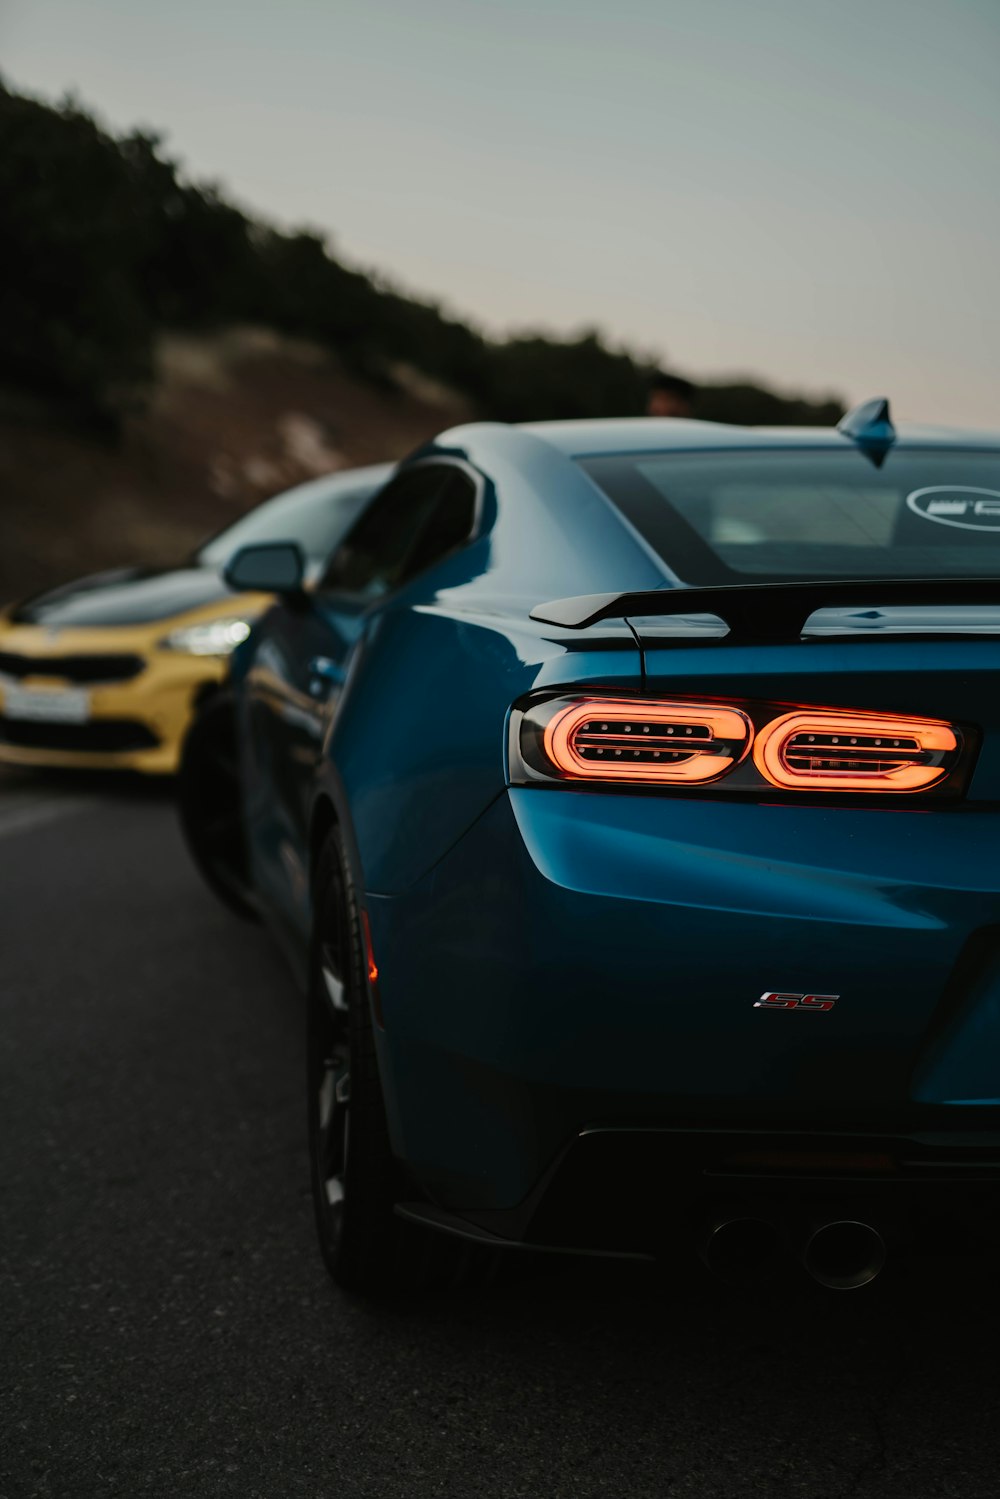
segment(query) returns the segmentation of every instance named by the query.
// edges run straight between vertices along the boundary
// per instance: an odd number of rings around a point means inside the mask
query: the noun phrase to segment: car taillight
[[[734,703],[694,700],[572,695],[537,697],[515,708],[511,726],[511,779],[516,782],[544,780],[594,784],[611,783],[754,793],[910,793],[959,794],[967,781],[975,743],[948,722],[934,719],[756,702]]]
[[[928,789],[946,778],[960,744],[953,727],[942,721],[844,713],[830,710],[801,710],[782,715],[759,729],[753,747],[753,761],[762,775],[774,786],[789,789],[879,792],[910,792]]]
[[[750,720],[742,711],[721,705],[627,699],[577,701],[560,707],[543,727],[543,747],[546,758],[563,776],[653,782],[706,783],[724,774],[747,752],[752,731]]]

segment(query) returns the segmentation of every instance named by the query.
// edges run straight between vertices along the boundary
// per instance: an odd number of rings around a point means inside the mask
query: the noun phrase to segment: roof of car
[[[520,430],[528,432],[569,456],[582,457],[668,450],[744,449],[811,448],[826,446],[839,449],[852,440],[832,427],[749,427],[693,420],[640,417],[596,420],[553,421],[521,424]],[[908,424],[896,425],[896,445],[903,446],[1000,449],[1000,433]]]

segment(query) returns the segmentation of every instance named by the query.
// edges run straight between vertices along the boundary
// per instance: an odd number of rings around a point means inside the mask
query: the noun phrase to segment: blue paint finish
[[[1000,969],[989,945],[1000,924],[1000,870],[994,854],[1000,786],[1000,639],[870,636],[757,647],[682,639],[655,620],[614,621],[576,632],[530,621],[535,603],[579,594],[670,587],[670,574],[568,455],[674,448],[843,446],[838,433],[749,432],[698,424],[639,421],[509,428],[483,423],[446,433],[420,455],[458,457],[483,479],[484,503],[478,536],[395,594],[366,608],[320,592],[306,609],[275,608],[233,659],[246,773],[245,808],[255,879],[268,919],[302,959],[309,936],[311,843],[331,815],[343,825],[370,917],[385,1027],[377,1039],[393,1144],[418,1186],[443,1207],[473,1214],[523,1201],[568,1142],[590,1125],[947,1131],[965,1102],[999,1144]],[[527,692],[583,687],[757,702],[799,703],[940,717],[967,727],[979,751],[969,787],[960,803],[808,804],[772,794],[586,792],[561,786],[509,786],[506,752],[509,710]],[[753,1002],[766,990],[840,995],[827,1013],[761,1012]],[[931,447],[955,445],[955,435],[901,428],[900,442]],[[998,449],[997,438],[973,437],[959,445]]]
[[[579,1128],[627,1120],[737,1119],[743,1127],[783,1117],[804,1124],[848,1127],[855,1114],[904,1114],[910,1101],[909,1081],[942,991],[966,940],[1000,912],[1000,871],[979,855],[995,824],[990,813],[910,819],[890,811],[774,806],[519,788],[497,803],[421,885],[398,900],[372,903],[397,1147],[436,1186],[467,1191],[466,1208],[509,1206]],[[770,989],[842,996],[830,1014],[765,1013],[752,1002]],[[476,1188],[476,1163],[494,1195],[487,1201]]]
[[[607,590],[610,579],[639,580],[626,586],[655,588],[664,584],[664,567],[623,524],[616,510],[579,467],[531,429],[481,424],[444,433],[436,445],[422,451],[425,457],[440,451],[462,457],[487,476],[496,499],[496,516],[490,535],[488,557],[473,562],[463,576],[456,570],[455,581],[469,585],[462,592],[471,601],[497,595],[519,600],[526,613],[555,583],[582,592]],[[436,587],[446,590],[449,581],[435,579]]]
[[[331,801],[353,824],[360,878],[371,891],[397,891],[419,877],[499,794],[504,784],[505,722],[512,701],[536,685],[584,680],[636,687],[642,664],[633,634],[621,620],[585,633],[553,630],[528,620],[529,607],[549,589],[584,591],[610,573],[628,587],[653,587],[664,581],[661,567],[577,466],[531,434],[484,424],[423,453],[460,457],[484,476],[485,504],[478,538],[380,604],[363,610],[342,599],[317,593],[306,610],[279,609],[268,630],[239,658],[248,807],[255,881],[285,925],[307,938],[308,904],[299,873],[308,868],[310,825],[318,803]],[[343,673],[344,687],[308,681],[307,662],[322,655]],[[279,768],[270,751],[282,743],[286,764]]]
[[[985,1105],[1000,1108],[1000,926],[989,933],[991,949],[943,1030],[931,1043],[914,1079],[913,1097],[923,1103],[981,1109]]]
[[[896,440],[897,434],[891,419],[889,403],[886,398],[877,398],[861,404],[848,413],[838,424],[838,431],[851,440],[878,466]]]
[[[563,453],[583,457],[620,453],[664,451],[709,452],[738,448],[750,450],[816,448],[843,449],[845,438],[835,430],[824,428],[792,428],[748,427],[691,420],[635,418],[618,418],[585,422],[571,421],[528,424],[517,430],[541,436],[545,443]],[[968,450],[1000,450],[1000,435],[995,431],[969,431],[900,422],[895,428],[897,441],[900,445]],[[453,431],[439,439],[442,443],[457,436]]]
[[[587,638],[547,639],[528,630],[512,632],[493,620],[429,606],[388,611],[374,622],[361,649],[324,752],[336,766],[349,805],[367,890],[387,894],[406,888],[432,866],[501,792],[505,783],[506,720],[511,703],[535,686],[586,681],[637,692],[641,684],[641,661],[633,638],[625,626]]]

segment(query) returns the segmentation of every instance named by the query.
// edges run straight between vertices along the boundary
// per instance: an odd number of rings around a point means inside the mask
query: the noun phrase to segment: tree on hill
[[[152,377],[154,339],[161,329],[199,329],[249,321],[319,341],[333,350],[345,365],[369,379],[391,380],[393,367],[403,362],[458,390],[486,416],[509,420],[639,414],[651,367],[629,351],[611,349],[596,330],[563,340],[533,333],[491,341],[432,302],[409,297],[376,278],[341,263],[314,231],[285,232],[246,216],[213,187],[185,182],[156,134],[136,132],[115,138],[73,99],[54,107],[20,95],[0,84],[0,202],[4,207],[8,274],[0,285],[0,383],[56,401],[85,420],[115,422]],[[698,414],[715,419],[754,422],[830,422],[843,410],[837,402],[784,398],[749,382],[704,388]]]
[[[738,383],[710,382],[700,386],[697,399],[697,414],[701,419],[730,422],[743,425],[805,425],[834,426],[844,413],[844,405],[832,395],[818,401],[797,397],[784,397],[759,384],[743,381]]]
[[[141,265],[153,249],[150,225],[135,198],[126,145],[106,137],[83,111],[69,102],[55,110],[4,90],[0,97],[0,201],[3,205],[7,273],[0,283],[0,374],[6,383],[52,396],[91,417],[114,406],[125,389],[148,377],[155,312],[142,282]]]
[[[632,415],[642,413],[645,399],[648,370],[627,353],[609,351],[598,332],[590,329],[574,339],[560,341],[539,335],[516,336],[494,346],[492,353],[492,403],[496,416],[511,421],[578,418],[599,415]]]

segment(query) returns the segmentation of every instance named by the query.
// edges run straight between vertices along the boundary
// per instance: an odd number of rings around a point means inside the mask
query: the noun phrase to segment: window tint
[[[822,451],[796,450],[688,455],[652,454],[585,460],[583,466],[684,582],[703,584],[821,578],[995,576],[1000,565],[1000,453],[893,448],[878,468],[859,450]]]
[[[470,535],[475,517],[475,487],[471,479],[459,470],[452,469],[443,489],[439,494],[417,538],[415,545],[406,559],[403,581],[407,581],[433,565],[436,561],[461,545]]]
[[[373,600],[397,589],[466,540],[471,531],[475,512],[475,488],[470,478],[455,467],[426,465],[403,474],[388,486],[350,532],[332,558],[320,586],[325,590],[343,592]]]

